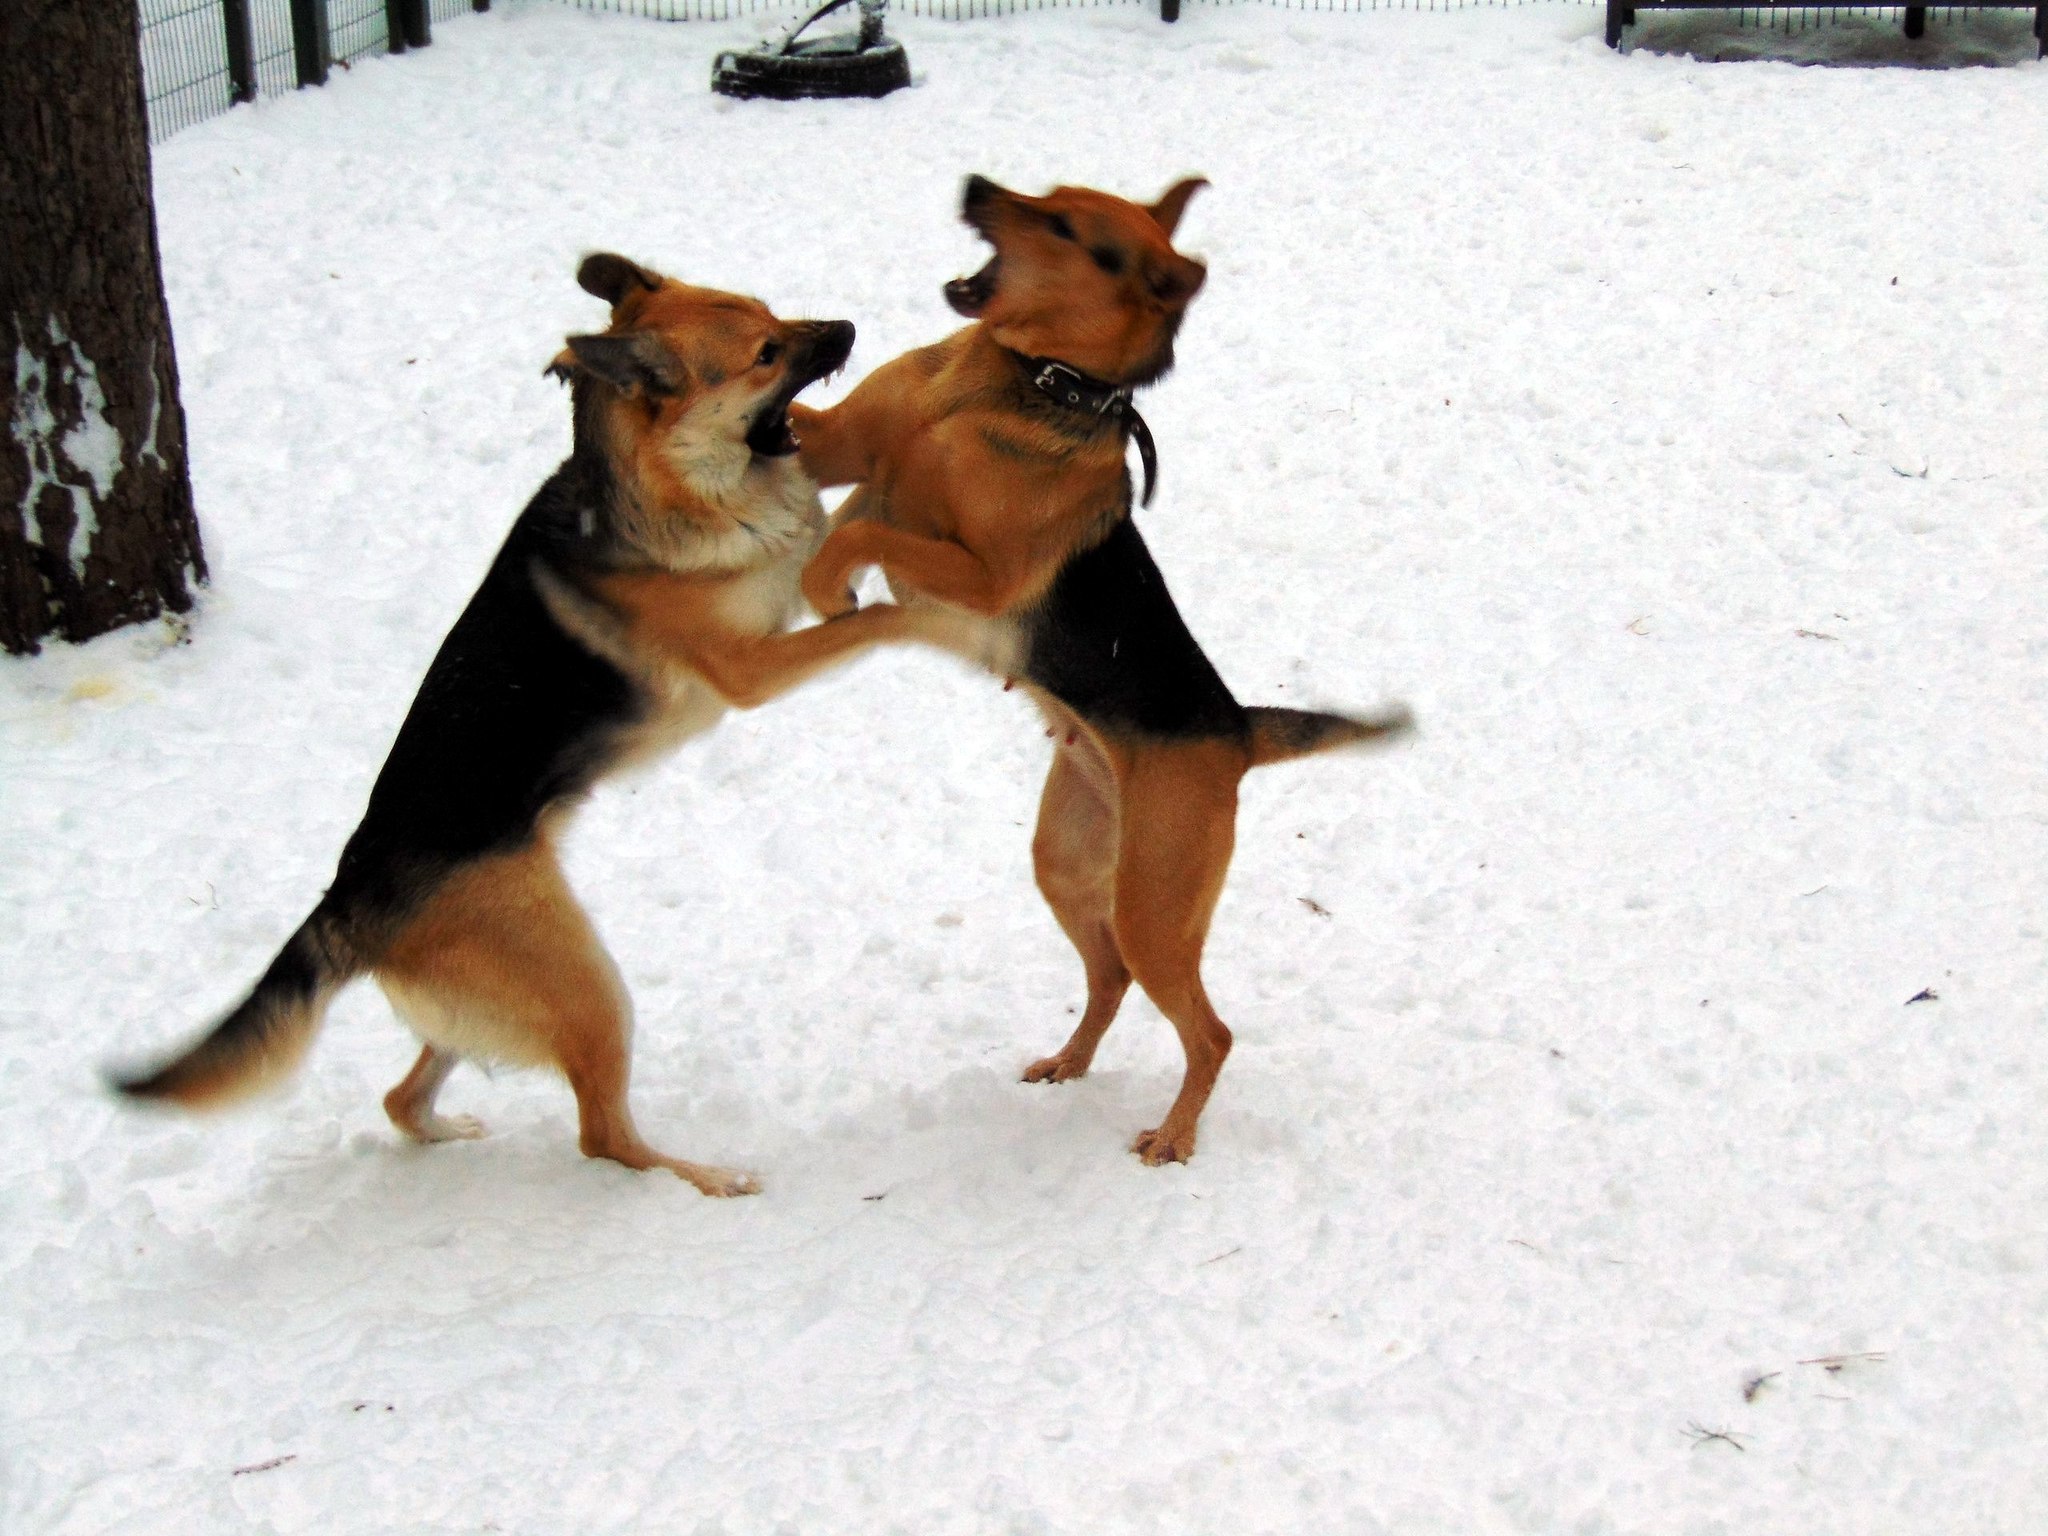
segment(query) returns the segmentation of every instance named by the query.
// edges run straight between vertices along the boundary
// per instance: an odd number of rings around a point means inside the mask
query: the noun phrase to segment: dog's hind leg
[[[433,1108],[439,1090],[461,1058],[456,1053],[427,1044],[406,1077],[385,1096],[384,1107],[394,1126],[412,1140],[425,1144],[462,1139],[478,1139],[487,1134],[483,1123],[471,1116],[442,1116]]]
[[[578,1046],[565,1054],[562,1065],[578,1100],[581,1148],[587,1156],[608,1158],[636,1170],[662,1168],[674,1173],[708,1196],[727,1197],[758,1193],[759,1180],[744,1171],[693,1163],[656,1152],[639,1137],[626,1100],[630,1066],[626,1045],[631,1028],[622,1017],[616,1020],[617,1034],[608,1039],[604,1025],[593,1018]]]
[[[1038,888],[1083,960],[1087,982],[1087,1006],[1072,1036],[1057,1053],[1031,1064],[1022,1075],[1027,1082],[1065,1082],[1085,1074],[1128,989],[1132,977],[1118,948],[1113,921],[1116,873],[1117,821],[1110,767],[1092,741],[1081,739],[1057,749],[1042,797],[1032,851]]]
[[[1116,876],[1115,932],[1120,950],[1136,981],[1177,1029],[1187,1062],[1180,1091],[1161,1125],[1138,1136],[1132,1147],[1148,1165],[1187,1160],[1195,1148],[1197,1122],[1232,1045],[1232,1036],[1211,1005],[1199,976],[1203,946],[1233,851],[1238,780],[1245,768],[1245,752],[1233,742],[1215,741],[1140,750],[1121,779],[1119,855]]]
[[[638,1169],[666,1168],[710,1196],[752,1193],[757,1186],[750,1175],[669,1157],[648,1146],[636,1130],[627,1102],[631,1033],[630,1004],[616,967],[567,884],[544,835],[517,852],[486,859],[449,878],[397,941],[379,967],[379,978],[434,1051],[450,1051],[524,1064],[557,1066],[577,1096],[582,1151]],[[440,1071],[424,1057],[412,1076]]]

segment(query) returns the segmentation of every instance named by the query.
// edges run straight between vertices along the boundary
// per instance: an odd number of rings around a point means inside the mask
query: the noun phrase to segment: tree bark
[[[8,425],[0,435],[0,647],[33,653],[45,635],[79,641],[168,610],[184,612],[206,574],[188,476],[184,429],[154,218],[136,0],[0,0],[0,416]]]

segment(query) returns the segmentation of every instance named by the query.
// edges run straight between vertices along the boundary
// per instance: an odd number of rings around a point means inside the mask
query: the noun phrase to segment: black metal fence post
[[[222,13],[226,57],[231,89],[231,101],[238,104],[252,103],[259,93],[254,61],[249,0],[222,0]]]
[[[390,53],[401,53],[409,47],[424,47],[431,43],[431,20],[428,0],[385,0],[388,46]]]
[[[290,0],[290,12],[298,86],[325,85],[331,61],[331,53],[326,0]]]
[[[1180,13],[1180,0],[1160,0],[1160,14],[1162,22],[1171,23],[1178,21]]]

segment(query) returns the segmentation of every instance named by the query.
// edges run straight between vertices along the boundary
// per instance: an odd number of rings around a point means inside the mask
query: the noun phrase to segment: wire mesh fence
[[[158,139],[226,109],[233,101],[219,0],[142,0],[143,64],[152,138]]]
[[[818,0],[560,0],[576,9],[671,21],[725,21],[758,14],[785,14],[809,7]],[[950,20],[968,20],[1046,10],[1133,7],[1158,10],[1160,0],[889,0],[894,12]],[[1910,9],[1904,5],[1740,6],[1720,0],[1700,0],[1701,5],[1737,14],[1742,24],[1809,29],[1852,17],[1898,21]],[[1207,9],[1249,4],[1306,12],[1357,13],[1386,10],[1443,11],[1521,6],[1540,0],[1182,0],[1190,8]],[[1929,7],[1930,19],[1957,20],[1991,9],[2013,8],[1994,4]],[[1598,5],[1605,0],[1563,0],[1567,3]],[[2012,0],[2019,6],[2033,5],[2036,0]]]
[[[430,41],[431,23],[489,8],[489,0],[140,0],[143,62],[151,135],[155,142],[244,101],[324,81],[328,68]],[[1646,10],[1673,5],[1734,10],[1741,23],[1803,31],[1851,16],[1904,19],[1910,36],[1931,17],[1951,22],[1987,8],[2032,7],[2038,0],[1991,0],[1991,6],[1770,6],[1727,6],[1719,0],[1634,0]],[[751,16],[788,15],[815,4],[817,0],[559,0],[578,9],[669,21],[726,21]],[[1044,10],[1114,7],[1162,8],[1162,0],[891,0],[897,12],[946,20],[968,20]],[[1249,3],[1299,11],[1344,13],[1386,10],[1444,11],[1529,4],[1538,0],[1185,0],[1198,9]],[[1609,7],[1609,40],[1614,42],[1616,14],[1635,15],[1631,0],[1565,0]],[[2040,0],[2035,28],[2048,54],[2048,0]],[[1183,0],[1163,0],[1163,15],[1177,15]]]
[[[817,0],[562,0],[577,9],[672,21],[724,21],[756,14],[788,13],[807,8]],[[1138,7],[1157,11],[1160,0],[890,0],[893,12],[949,20],[969,20],[1047,10]],[[1344,12],[1397,9],[1426,11],[1493,7],[1534,3],[1538,0],[1189,0],[1196,6],[1254,4],[1290,10]]]
[[[431,41],[431,23],[489,8],[489,0],[140,0],[141,50],[152,141],[227,110],[233,104],[323,81],[328,69]]]
[[[575,9],[670,21],[725,21],[758,14],[784,14],[807,8],[818,0],[559,0]],[[951,20],[968,20],[1046,10],[1138,7],[1156,11],[1160,0],[890,0],[892,12]],[[1389,10],[1438,11],[1512,7],[1559,0],[1182,0],[1190,9],[1211,9],[1247,4],[1307,12],[1347,13]],[[1904,14],[1905,6],[1872,6],[1742,7],[1719,0],[1707,0],[1715,8],[1738,13],[1744,21],[1783,26],[1786,15],[1798,16],[1797,26],[1820,26],[1833,19],[1854,16],[1895,20]],[[1939,14],[1948,18],[1980,13],[1983,7],[1943,7]],[[1562,0],[1566,3],[1599,4],[1603,0]]]
[[[252,68],[257,93],[276,94],[294,89],[298,83],[292,19],[288,0],[250,0],[248,8],[253,40]]]
[[[332,60],[346,64],[390,51],[389,15],[384,0],[328,0],[328,28]]]

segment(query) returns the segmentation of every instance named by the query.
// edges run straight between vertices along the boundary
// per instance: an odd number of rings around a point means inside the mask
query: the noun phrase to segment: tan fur
[[[728,707],[754,708],[873,643],[915,633],[915,616],[888,604],[792,633],[785,628],[800,611],[799,572],[825,530],[816,488],[795,456],[761,460],[741,439],[755,410],[782,385],[782,373],[756,364],[765,342],[793,340],[794,329],[755,301],[665,280],[616,304],[610,334],[655,338],[681,365],[688,382],[679,392],[608,400],[603,428],[621,493],[612,525],[648,562],[573,582],[537,567],[534,577],[556,622],[639,681],[661,705],[620,751],[613,770],[657,755],[715,724]],[[554,846],[565,812],[518,852],[476,862],[446,882],[392,942],[373,971],[394,1008],[426,1044],[420,1059],[385,1101],[394,1125],[423,1142],[482,1134],[474,1120],[445,1120],[434,1112],[434,1096],[457,1058],[559,1068],[578,1100],[582,1151],[639,1169],[665,1167],[712,1196],[750,1193],[759,1187],[752,1176],[663,1156],[641,1139],[627,1105],[632,1011],[621,977],[563,877]]]
[[[1010,676],[1020,663],[1019,621],[1071,556],[1100,540],[1129,503],[1122,436],[1072,434],[1015,407],[1017,355],[1052,358],[1111,384],[1146,383],[1166,366],[1181,313],[1203,282],[1203,267],[1171,249],[1171,235],[1199,180],[1188,180],[1148,208],[1087,189],[1061,188],[1038,199],[971,182],[966,217],[996,248],[996,260],[976,278],[957,283],[978,323],[880,366],[835,408],[793,411],[806,463],[822,485],[860,481],[802,582],[807,599],[822,614],[847,610],[856,571],[877,564],[904,605],[938,605],[955,620],[950,634],[928,627],[923,635]],[[1042,799],[1032,850],[1038,886],[1085,964],[1088,1006],[1066,1045],[1025,1070],[1026,1081],[1061,1082],[1083,1075],[1133,979],[1176,1027],[1187,1061],[1180,1090],[1161,1125],[1138,1136],[1133,1149],[1149,1164],[1185,1160],[1195,1150],[1197,1121],[1232,1042],[1200,981],[1201,953],[1233,850],[1238,781],[1252,764],[1298,754],[1281,725],[1258,713],[1247,737],[1159,738],[1110,734],[1033,688],[1058,745]],[[1400,729],[1403,714],[1361,726],[1353,740]],[[1105,266],[1090,252],[1112,246],[1119,260]]]
[[[576,778],[530,825],[514,821],[491,850],[453,864],[440,848],[379,850],[390,872],[369,898],[358,888],[345,910],[323,899],[243,1004],[162,1068],[115,1079],[130,1096],[201,1107],[226,1102],[282,1078],[301,1059],[336,988],[367,970],[424,1045],[413,1067],[383,1101],[394,1126],[428,1143],[483,1134],[474,1119],[438,1115],[434,1101],[459,1059],[558,1068],[577,1096],[582,1151],[639,1169],[666,1168],[713,1196],[752,1192],[752,1176],[663,1156],[641,1139],[628,1106],[632,1009],[619,973],[564,878],[556,848],[582,788],[712,727],[729,707],[753,708],[879,641],[905,638],[940,621],[886,605],[791,633],[801,609],[799,574],[826,529],[815,486],[782,431],[781,402],[845,358],[853,330],[843,322],[782,321],[755,300],[676,283],[613,255],[586,258],[578,283],[613,306],[607,332],[573,337],[552,370],[574,381],[578,438],[561,515],[580,517],[522,571],[548,613],[544,618],[488,582],[474,601],[502,627],[550,622],[637,684],[637,699],[606,705],[550,762]],[[461,664],[414,705],[444,710],[436,724],[465,720]],[[515,805],[540,785],[491,786]],[[496,677],[478,687],[520,687]],[[508,759],[508,775],[534,771]]]
[[[482,1133],[476,1122],[448,1122],[433,1113],[433,1091],[446,1074],[440,1062],[462,1057],[522,1065],[553,1065],[565,1075],[577,1099],[582,1151],[639,1169],[665,1167],[711,1196],[751,1193],[759,1185],[747,1174],[666,1157],[647,1145],[636,1130],[627,1101],[632,1023],[623,981],[562,875],[551,837],[544,836],[526,850],[474,864],[441,888],[393,945],[374,972],[394,1008],[427,1045],[420,1062],[385,1102],[397,1127],[422,1141]]]

